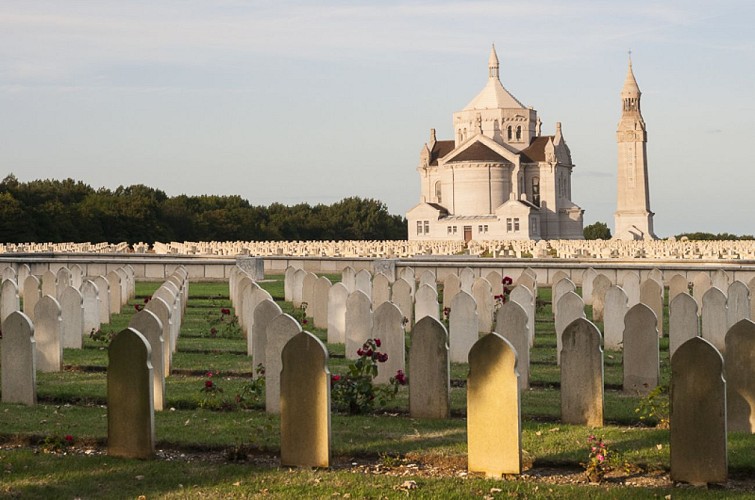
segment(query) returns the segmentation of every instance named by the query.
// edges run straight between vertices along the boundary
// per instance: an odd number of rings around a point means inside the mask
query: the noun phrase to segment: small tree
[[[606,223],[600,222],[595,223],[584,227],[583,233],[585,240],[598,240],[596,239],[605,240],[612,238],[611,232]]]

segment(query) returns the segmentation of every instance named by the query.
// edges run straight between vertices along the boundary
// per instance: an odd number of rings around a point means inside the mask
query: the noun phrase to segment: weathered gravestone
[[[693,297],[687,293],[681,293],[672,299],[669,305],[669,356],[673,356],[678,347],[690,339],[700,335],[700,319],[698,315],[698,307],[697,303]]]
[[[82,267],[78,264],[73,264],[69,267],[70,275],[70,285],[77,289],[80,289],[83,282],[83,272]]]
[[[489,477],[499,477],[503,474],[519,474],[521,470],[521,430],[520,393],[517,370],[517,355],[513,346],[496,332],[485,335],[476,342],[469,353],[469,374],[467,384],[467,420],[468,466],[470,472],[483,472]]]
[[[753,277],[748,283],[748,289],[750,290],[751,308],[751,316],[750,314],[751,319],[755,320],[755,277]]]
[[[723,358],[712,343],[701,337],[695,337],[682,344],[671,358],[670,427],[671,480],[696,484],[726,482],[727,476],[726,383],[723,377]]]
[[[434,288],[427,284],[421,284],[417,290],[415,297],[415,324],[425,317],[428,316],[438,320],[439,318],[439,309],[437,292]]]
[[[61,291],[60,299],[61,313],[61,331],[63,348],[70,348],[81,349],[84,330],[84,315],[83,296],[79,291],[71,286],[68,286]]]
[[[365,293],[360,290],[356,290],[350,294],[346,301],[345,330],[345,354],[347,359],[359,359],[357,352],[370,337],[372,330],[373,321],[370,298]]]
[[[565,279],[570,279],[569,274],[561,270],[557,270],[551,277],[551,286],[555,288],[557,284],[561,281]]]
[[[531,290],[524,285],[517,285],[511,292],[509,296],[509,300],[515,302],[521,306],[527,315],[528,321],[529,346],[532,347],[534,345],[535,331],[535,326],[536,304],[535,298]]]
[[[492,288],[492,295],[499,295],[503,294],[503,290],[502,275],[497,271],[491,271],[485,275],[485,279],[489,282]]]
[[[604,318],[604,313],[605,295],[608,289],[612,284],[609,278],[602,274],[600,274],[593,280],[592,309],[592,319],[596,322],[602,322]]]
[[[288,266],[285,271],[284,280],[284,300],[287,302],[293,302],[294,276],[296,272],[295,268],[291,266]]]
[[[350,293],[356,290],[356,272],[354,268],[350,266],[346,266],[342,271],[341,276],[341,281]]]
[[[40,282],[36,276],[32,275],[28,275],[23,282],[23,290],[22,294],[23,302],[23,312],[34,322],[34,308],[41,297]]]
[[[362,269],[356,273],[355,280],[355,290],[361,291],[367,295],[371,300],[372,294],[372,276],[370,272],[366,269]]]
[[[414,269],[410,267],[404,267],[399,273],[399,277],[404,279],[411,287],[411,294],[413,298],[416,289],[416,278]]]
[[[623,391],[631,394],[645,396],[659,385],[660,373],[659,337],[657,330],[657,319],[654,312],[645,304],[639,303],[629,309],[625,317],[625,325],[623,337]]]
[[[121,312],[122,300],[122,288],[121,277],[116,271],[111,271],[104,277],[107,279],[109,286],[109,301],[110,299],[109,308],[110,314],[118,314]]]
[[[693,279],[693,289],[692,294],[697,302],[700,309],[702,309],[702,300],[704,295],[711,287],[711,280],[707,271],[701,271],[696,274]]]
[[[381,273],[377,273],[372,280],[372,306],[375,311],[382,304],[391,300],[391,285],[388,277]]]
[[[450,414],[450,365],[448,341],[448,334],[444,326],[436,319],[428,316],[417,322],[411,334],[411,345],[409,353],[409,367],[410,371],[409,392],[409,410],[411,418],[430,418],[441,419],[448,418]]]
[[[90,280],[84,280],[80,289],[82,295],[82,299],[84,311],[84,333],[88,334],[99,329],[100,327],[100,315],[99,292],[95,283]]]
[[[570,292],[576,292],[576,288],[574,284],[569,278],[563,277],[552,287],[552,308],[554,317],[558,317],[558,303],[562,297],[566,294]]]
[[[309,272],[304,277],[302,284],[302,302],[301,306],[305,309],[305,313],[306,317],[312,317],[314,310],[314,301],[315,285],[318,279],[316,274]]]
[[[405,330],[410,331],[413,323],[414,313],[414,304],[411,285],[402,278],[400,278],[392,285],[392,302],[398,307],[402,314],[402,317],[405,318]]]
[[[462,363],[467,361],[469,352],[472,346],[479,338],[478,317],[474,298],[462,289],[454,298],[452,302],[449,318],[450,360],[453,362]]]
[[[347,288],[344,284],[339,282],[333,285],[328,292],[328,320],[327,339],[328,343],[336,343],[345,344],[345,330],[346,302],[348,298],[349,292]]]
[[[304,279],[308,274],[304,269],[299,269],[294,273],[293,288],[293,298],[292,303],[294,308],[300,308],[303,301],[303,289]]]
[[[37,369],[42,372],[58,372],[62,370],[63,352],[61,325],[61,309],[57,300],[49,295],[45,295],[38,302],[35,308],[35,336],[37,351]]]
[[[561,354],[563,343],[563,333],[568,325],[578,318],[585,318],[584,305],[581,298],[575,292],[571,291],[563,295],[559,301],[558,310],[555,319],[555,328],[557,344],[557,363],[560,364],[561,360]],[[564,283],[566,280],[562,280]]]
[[[596,326],[584,318],[579,318],[566,327],[563,336],[563,347],[561,355],[561,380],[560,384],[561,404],[561,421],[566,424],[585,425],[592,427],[602,427],[604,406],[603,384],[604,370],[600,333]]]
[[[527,390],[529,387],[529,371],[530,351],[528,326],[529,320],[525,311],[518,303],[512,301],[508,301],[501,306],[497,312],[496,327],[495,332],[508,341],[514,349],[517,357],[517,366],[519,385],[521,390]]]
[[[128,327],[118,333],[112,340],[108,349],[107,391],[108,441],[108,454],[112,456],[143,459],[150,458],[154,455],[155,436],[153,383],[152,366],[150,362],[151,349],[144,335]]]
[[[629,309],[628,304],[628,298],[621,287],[615,285],[606,290],[603,316],[604,330],[604,349],[609,350],[621,350],[623,341],[624,329],[624,319],[626,314]]]
[[[431,287],[437,292],[437,284],[436,277],[434,272],[426,268],[420,275],[419,280],[419,287],[426,284]]]
[[[755,433],[755,323],[748,319],[743,319],[731,327],[726,335],[725,368],[728,432],[740,432]]]
[[[53,297],[57,296],[56,274],[49,270],[47,270],[42,274],[41,279],[41,291],[42,295],[49,295]]]
[[[729,285],[726,304],[727,308],[727,329],[731,328],[735,324],[744,319],[751,319],[750,302],[750,292],[746,285],[740,281],[735,281]]]
[[[705,294],[702,299],[701,332],[702,337],[711,342],[715,348],[722,352],[725,350],[725,336],[727,329],[727,321],[726,298],[722,291],[715,287],[711,287]]]
[[[721,269],[719,269],[712,273],[711,280],[711,286],[715,287],[725,293],[728,289],[729,285],[731,281],[729,276],[726,272]]]
[[[63,291],[72,284],[71,275],[69,269],[65,267],[61,267],[56,274],[56,293],[55,297],[60,301],[62,296]]]
[[[5,279],[0,286],[0,323],[6,319],[11,313],[20,310],[20,300],[17,286],[14,280]]]
[[[303,467],[328,467],[330,460],[331,424],[330,397],[330,373],[327,367],[328,356],[326,347],[313,335],[307,332],[300,332],[286,343],[281,353],[282,367],[280,374],[281,454],[281,465]]]
[[[461,282],[458,276],[454,274],[449,274],[445,279],[443,283],[443,308],[451,307],[451,303],[453,299],[461,290]]]
[[[405,371],[405,335],[402,323],[402,314],[398,307],[391,302],[383,302],[373,314],[372,339],[381,339],[380,351],[388,355],[388,360],[378,365],[378,374],[373,381],[377,384],[388,384],[391,377],[395,376],[398,370]]]
[[[477,278],[473,281],[472,288],[472,296],[477,306],[478,326],[479,333],[488,333],[492,331],[495,307],[495,301],[491,285],[486,278]]]
[[[34,328],[29,318],[23,313],[17,311],[10,314],[2,324],[2,330],[3,334],[0,340],[0,379],[3,403],[16,403],[28,405],[35,405],[37,401],[36,390],[36,349],[34,335]]]
[[[129,323],[129,328],[137,331],[145,338],[150,347],[150,363],[152,367],[153,395],[153,407],[155,411],[161,411],[164,409],[165,389],[165,380],[163,363],[164,359],[163,351],[165,348],[163,336],[163,326],[156,314],[147,309],[143,309],[133,315]]]
[[[652,279],[648,279],[640,285],[640,303],[644,304],[652,310],[656,316],[657,320],[657,326],[658,334],[661,338],[663,335],[663,309],[664,304],[663,287],[656,281]]]
[[[648,274],[647,279],[653,280],[663,289],[664,285],[663,274],[664,273],[657,268],[653,268]]]
[[[253,378],[258,378],[263,374],[258,372],[258,367],[263,369],[267,367],[266,353],[267,347],[267,328],[274,318],[283,313],[281,309],[272,299],[267,299],[260,302],[254,310],[254,324],[251,332],[253,349],[252,352],[252,362],[254,366],[253,373]]]
[[[295,319],[287,314],[280,314],[269,323],[266,334],[267,339],[265,359],[267,364],[265,367],[265,385],[266,407],[267,413],[280,413],[280,378],[282,367],[282,360],[281,356],[283,349],[287,342],[298,334],[302,332],[301,327]]]

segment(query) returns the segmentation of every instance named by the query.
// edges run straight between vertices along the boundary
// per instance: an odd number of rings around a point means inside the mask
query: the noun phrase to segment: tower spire
[[[492,46],[489,58],[489,78],[494,79],[492,78],[499,79],[499,62],[495,48],[493,43]]]

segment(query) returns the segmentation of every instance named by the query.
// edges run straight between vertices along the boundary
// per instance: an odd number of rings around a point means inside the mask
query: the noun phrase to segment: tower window
[[[532,203],[537,206],[540,206],[540,182],[539,177],[533,177],[531,182],[532,192]]]
[[[522,128],[521,126],[517,126],[516,131],[516,139],[517,141],[521,141],[522,137]]]
[[[512,140],[512,126],[509,125],[507,128],[507,140],[510,141]]]

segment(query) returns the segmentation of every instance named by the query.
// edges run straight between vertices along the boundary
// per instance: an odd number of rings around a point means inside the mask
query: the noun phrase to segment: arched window
[[[441,185],[441,181],[436,181],[435,186],[435,192],[436,202],[440,204],[442,201]]]
[[[509,125],[507,128],[507,140],[510,141],[512,140],[512,126]]]
[[[521,126],[517,126],[516,131],[516,139],[517,141],[521,141],[522,137],[522,128]]]
[[[540,182],[539,177],[533,177],[531,183],[532,199],[532,203],[537,206],[540,206]]]

